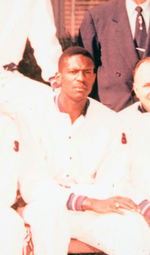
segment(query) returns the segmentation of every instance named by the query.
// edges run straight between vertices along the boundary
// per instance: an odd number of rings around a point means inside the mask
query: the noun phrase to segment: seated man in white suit
[[[70,238],[76,238],[101,250],[111,255],[124,255],[128,254],[143,255],[149,255],[150,251],[150,229],[145,219],[139,212],[138,206],[127,196],[123,185],[128,179],[128,169],[130,165],[128,153],[128,139],[125,135],[121,133],[115,113],[100,103],[88,97],[93,85],[95,79],[94,64],[92,57],[86,50],[80,47],[72,47],[63,52],[59,60],[56,76],[56,80],[60,86],[60,90],[53,93],[51,90],[42,98],[39,105],[35,101],[31,108],[27,125],[39,149],[39,156],[37,162],[39,165],[39,158],[44,165],[35,172],[30,169],[30,173],[24,172],[20,180],[22,193],[24,197],[29,203],[24,212],[24,216],[26,220],[31,226],[31,228],[36,255],[63,254],[67,254]],[[33,191],[31,184],[28,189],[26,183],[31,183],[30,178],[33,184],[39,183]],[[37,123],[37,128],[33,130],[30,119]]]
[[[129,182],[131,185],[132,189],[128,189],[129,193],[128,194],[135,202],[140,204],[141,212],[148,222],[150,218],[150,186],[149,157],[150,129],[150,57],[146,57],[137,63],[134,72],[134,79],[133,88],[135,92],[137,97],[139,98],[139,102],[136,103],[117,114],[121,120],[124,127],[124,130],[129,138],[130,148],[130,155],[132,159],[132,166],[131,170],[129,174]]]

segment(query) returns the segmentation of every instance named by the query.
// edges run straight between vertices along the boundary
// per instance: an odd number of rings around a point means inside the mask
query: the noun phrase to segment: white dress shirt
[[[135,9],[137,5],[136,4],[133,0],[126,0],[126,8],[129,20],[129,25],[130,23],[131,32],[134,39],[135,29],[136,19],[137,15],[137,11]],[[138,5],[141,6],[143,10],[142,13],[145,23],[147,33],[148,32],[150,20],[150,0],[147,0],[145,3]]]

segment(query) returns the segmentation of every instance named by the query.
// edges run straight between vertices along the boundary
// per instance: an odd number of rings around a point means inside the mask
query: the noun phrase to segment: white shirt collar
[[[127,12],[130,14],[132,14],[134,11],[137,5],[133,0],[126,0],[126,4]],[[149,13],[150,11],[150,0],[148,0],[142,4],[138,5],[142,7],[143,11],[143,13]]]
[[[126,0],[126,6],[127,12],[129,17],[133,17],[132,16],[135,12],[136,5],[134,1],[132,0]]]
[[[125,0],[127,13],[128,15],[129,21],[131,28],[132,33],[134,36],[135,22],[135,21],[137,13],[135,9],[137,5],[136,4],[133,0]],[[145,3],[138,5],[142,7],[143,11],[142,13],[145,21],[146,26],[146,30],[148,31],[150,19],[150,0],[147,0]]]

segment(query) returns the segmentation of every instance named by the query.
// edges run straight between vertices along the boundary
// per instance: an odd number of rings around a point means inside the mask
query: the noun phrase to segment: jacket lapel
[[[125,4],[125,0],[117,0],[116,3],[115,9],[113,13],[112,20],[114,28],[115,37],[114,40],[116,40],[116,46],[129,67],[133,69],[133,68],[138,60],[138,58],[134,44],[129,22],[128,17],[126,10]]]
[[[150,23],[149,26],[147,38],[146,43],[145,52],[143,56],[143,58],[147,56],[150,56]]]

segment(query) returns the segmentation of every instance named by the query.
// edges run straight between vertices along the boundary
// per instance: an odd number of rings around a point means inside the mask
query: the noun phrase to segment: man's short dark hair
[[[92,56],[85,48],[78,46],[72,46],[70,47],[65,50],[64,51],[60,57],[59,60],[58,65],[59,71],[61,68],[61,66],[64,66],[62,64],[66,58],[77,55],[82,55],[91,59],[93,62],[94,64],[94,60]]]

